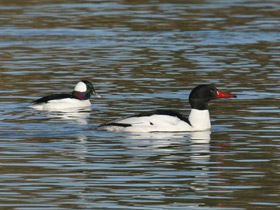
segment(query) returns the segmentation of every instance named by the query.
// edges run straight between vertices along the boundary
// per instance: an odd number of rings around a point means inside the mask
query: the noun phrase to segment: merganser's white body
[[[127,118],[110,123],[106,127],[106,124],[102,126],[105,130],[113,132],[156,132],[160,131],[169,132],[192,131],[197,131],[210,130],[211,126],[209,111],[207,110],[200,110],[192,109],[189,118],[189,122],[181,119],[176,116],[158,114],[154,114],[150,116],[144,116],[140,117],[136,116]],[[125,126],[130,125],[132,126]]]

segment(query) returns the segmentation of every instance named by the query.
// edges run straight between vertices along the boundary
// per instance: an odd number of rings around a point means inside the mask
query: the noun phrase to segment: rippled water
[[[280,77],[279,40],[280,3],[275,0],[247,0],[225,1],[219,0],[179,1],[152,0],[142,1],[133,0],[105,1],[53,1],[0,1],[0,141],[0,209],[135,209],[139,210],[164,209],[280,209],[279,167],[280,153],[279,81]],[[134,113],[160,108],[176,109],[187,115],[189,108],[187,99],[190,91],[195,85],[214,82],[221,90],[239,95],[237,99],[218,100],[211,103],[210,109],[213,126],[211,132],[132,134],[101,132],[94,129],[99,124]],[[29,102],[43,95],[59,92],[70,92],[79,79],[91,79],[102,99],[92,98],[92,109],[69,112],[40,112],[28,108]]]

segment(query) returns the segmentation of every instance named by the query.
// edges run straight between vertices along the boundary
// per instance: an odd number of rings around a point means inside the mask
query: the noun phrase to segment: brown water
[[[279,86],[280,46],[280,2],[276,0],[236,0],[232,1],[216,0],[183,1],[147,0],[92,1],[56,0],[41,1],[3,0],[0,4],[0,156],[0,209],[26,210],[31,209],[119,209],[126,210],[245,209],[280,209],[280,162],[280,117],[279,112],[280,90]],[[172,108],[187,114],[189,110],[187,98],[190,91],[196,84],[215,83],[221,90],[239,95],[237,99],[213,101],[210,108],[213,127],[211,133],[204,132],[198,133],[131,134],[100,132],[93,130],[98,124],[134,113],[159,108]],[[69,113],[35,111],[28,108],[29,102],[43,95],[59,92],[70,92],[79,79],[91,79],[103,99],[93,99],[92,110]]]

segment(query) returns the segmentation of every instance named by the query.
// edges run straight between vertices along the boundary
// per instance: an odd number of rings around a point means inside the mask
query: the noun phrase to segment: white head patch
[[[82,92],[86,92],[87,88],[87,87],[85,83],[80,81],[81,82],[78,82],[74,89],[75,91]]]

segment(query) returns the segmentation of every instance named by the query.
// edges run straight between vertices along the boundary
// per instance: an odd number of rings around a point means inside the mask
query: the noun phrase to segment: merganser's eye
[[[216,90],[214,89],[210,89],[210,91],[212,95],[216,95]]]

